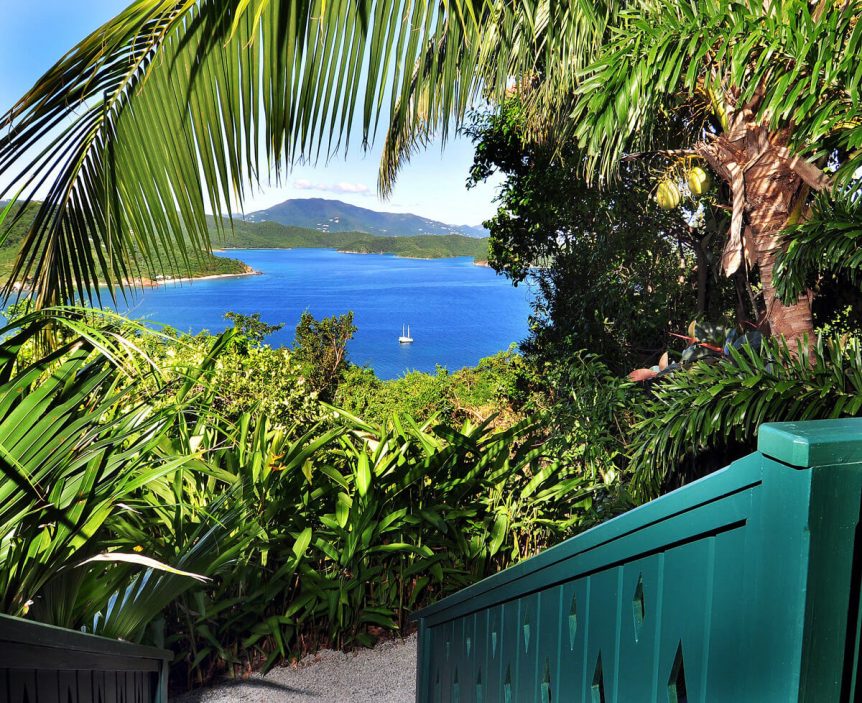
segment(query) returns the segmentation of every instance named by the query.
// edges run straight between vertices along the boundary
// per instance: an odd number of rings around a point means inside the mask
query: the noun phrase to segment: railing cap
[[[801,468],[862,462],[862,418],[845,418],[841,419],[770,423],[764,424],[760,427],[758,435],[758,449],[762,454],[792,466]]]
[[[70,651],[158,660],[172,660],[174,656],[172,651],[104,637],[11,616],[0,614],[0,643],[4,642],[34,645],[47,648],[57,648]]]

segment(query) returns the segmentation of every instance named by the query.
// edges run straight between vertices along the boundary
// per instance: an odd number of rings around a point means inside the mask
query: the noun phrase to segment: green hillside
[[[329,248],[344,252],[376,254],[389,254],[412,258],[442,258],[466,256],[481,260],[487,258],[488,240],[456,235],[427,235],[396,237],[387,237],[358,232],[326,232],[265,222],[255,223],[236,220],[219,224],[211,217],[209,223],[211,243],[214,249],[282,248]],[[250,269],[238,259],[200,251],[192,254],[187,265],[176,255],[168,256],[164,251],[155,264],[149,267],[139,255],[134,266],[135,276],[145,279],[189,277],[246,273]],[[12,225],[0,232],[0,237],[5,237],[0,245],[0,279],[9,276],[21,241],[36,215],[36,205],[31,203],[17,220],[17,210],[13,209]]]
[[[345,252],[387,254],[413,258],[442,258],[468,256],[479,259],[487,258],[488,240],[456,235],[426,235],[395,237],[387,237],[358,232],[324,232],[303,228],[286,226],[271,222],[254,223],[235,220],[232,225],[224,224],[221,229],[211,220],[212,244],[216,248],[330,248]]]
[[[163,252],[155,264],[149,267],[141,256],[137,256],[132,268],[135,276],[144,279],[154,279],[159,276],[172,278],[185,277],[201,277],[215,275],[240,274],[249,272],[249,267],[239,260],[222,256],[216,256],[209,252],[197,251],[190,253],[188,264],[175,256],[168,256]],[[36,211],[36,204],[30,204],[18,219],[18,208],[13,208],[10,219],[11,225],[0,231],[0,280],[4,281],[11,273],[14,261],[23,237],[32,224]]]
[[[245,218],[251,222],[270,222],[323,232],[361,232],[384,237],[400,236],[443,235],[454,234],[477,238],[487,237],[487,231],[482,227],[448,224],[410,213],[383,212],[361,207],[335,199],[323,198],[292,198],[267,209],[251,213]]]
[[[360,253],[390,253],[405,257],[416,258],[444,258],[456,256],[469,256],[475,258],[486,258],[488,251],[488,240],[471,238],[460,235],[419,235],[411,237],[396,237],[392,238],[376,237],[339,247],[339,250]]]

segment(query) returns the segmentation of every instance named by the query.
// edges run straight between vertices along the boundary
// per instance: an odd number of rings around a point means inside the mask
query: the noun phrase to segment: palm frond
[[[378,191],[384,196],[390,195],[399,170],[437,134],[445,139],[451,124],[460,125],[468,109],[479,99],[491,103],[500,103],[515,91],[529,107],[529,136],[545,138],[556,131],[570,109],[570,99],[580,73],[596,56],[609,23],[615,17],[620,5],[616,0],[584,1],[557,3],[546,0],[492,0],[482,6],[475,25],[468,25],[463,37],[450,30],[426,46],[426,53],[415,61],[411,81],[403,84],[397,93],[396,109],[391,116],[378,175]],[[454,102],[445,98],[455,93],[460,98]]]
[[[642,408],[644,418],[637,425],[633,444],[637,447],[630,464],[635,490],[643,500],[654,497],[665,480],[687,459],[695,460],[704,449],[721,447],[734,442],[750,447],[761,423],[788,420],[796,421],[858,416],[862,413],[862,345],[859,338],[818,337],[811,356],[790,348],[783,339],[766,340],[758,351],[747,345],[739,349],[731,348],[727,359],[696,362],[690,369],[671,374],[655,386],[655,395]]]
[[[839,149],[845,154],[838,177],[846,181],[860,165],[859,93],[862,85],[856,59],[862,37],[855,19],[859,13],[859,0],[828,8],[819,17],[813,6],[791,0],[763,5],[712,0],[695,4],[679,3],[672,5],[644,2],[629,5],[619,13],[595,62],[581,73],[573,93],[562,99],[570,102],[569,119],[560,128],[573,137],[592,154],[587,175],[604,178],[615,173],[624,154],[669,147],[653,137],[657,118],[684,102],[702,102],[708,112],[716,111],[716,99],[729,110],[740,108],[753,100],[760,119],[779,129],[792,124],[791,148],[811,161]],[[715,125],[701,124],[699,138],[707,139],[721,128],[717,119]]]
[[[844,188],[835,194],[820,194],[814,203],[810,217],[803,222],[788,229],[785,233],[786,248],[778,254],[775,272],[777,289],[781,297],[786,300],[794,299],[805,291],[817,275],[827,271],[847,275],[854,282],[858,282],[862,264],[862,193]]]
[[[237,0],[139,0],[67,53],[0,121],[0,171],[15,174],[10,188],[24,188],[24,205],[46,184],[49,190],[25,239],[5,294],[12,293],[12,280],[31,280],[40,306],[80,299],[101,300],[100,282],[123,288],[136,273],[129,264],[133,248],[154,261],[160,251],[177,250],[179,259],[186,260],[190,249],[209,247],[204,211],[226,214],[241,205],[246,185],[273,170],[277,180],[286,166],[301,158],[315,159],[348,147],[350,131],[359,126],[364,144],[373,139],[382,112],[404,113],[396,98],[410,82],[415,63],[427,54],[426,47],[447,37],[459,44],[476,15],[470,0],[451,0],[443,5],[427,0],[370,3],[364,0],[280,2]],[[464,108],[465,94],[452,87],[453,65],[431,61],[430,74],[447,71],[450,79],[435,99],[435,109],[448,115]]]

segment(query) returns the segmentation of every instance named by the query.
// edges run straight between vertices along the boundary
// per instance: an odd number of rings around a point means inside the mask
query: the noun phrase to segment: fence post
[[[802,470],[808,479],[807,511],[796,528],[805,538],[804,610],[797,614],[803,633],[799,678],[799,701],[816,702],[855,700],[860,649],[860,585],[862,573],[862,541],[860,537],[860,510],[862,506],[862,418],[767,424],[760,428],[758,448],[763,455],[783,464],[790,470]],[[773,540],[779,540],[783,535],[773,534]],[[779,502],[782,495],[779,491],[774,497]]]

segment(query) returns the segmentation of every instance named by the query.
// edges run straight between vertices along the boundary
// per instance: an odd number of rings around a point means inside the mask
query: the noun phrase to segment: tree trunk
[[[767,320],[772,335],[783,335],[793,347],[805,338],[809,344],[813,338],[813,320],[810,297],[806,292],[795,300],[784,303],[777,297],[773,277],[776,256],[781,249],[780,233],[792,220],[800,198],[804,198],[807,192],[801,179],[771,148],[759,157],[755,154],[745,174],[746,210],[748,222],[748,233],[752,242],[759,272]]]
[[[740,245],[750,266],[756,265],[759,271],[765,311],[763,320],[771,334],[785,336],[792,348],[806,337],[809,345],[813,339],[813,321],[810,296],[806,294],[785,304],[776,295],[773,276],[775,259],[781,248],[779,233],[792,221],[798,205],[808,192],[802,180],[786,158],[786,137],[743,118],[752,115],[747,110],[737,114],[737,119],[730,131],[705,144],[698,150],[737,194],[739,187],[744,189],[744,220]]]

